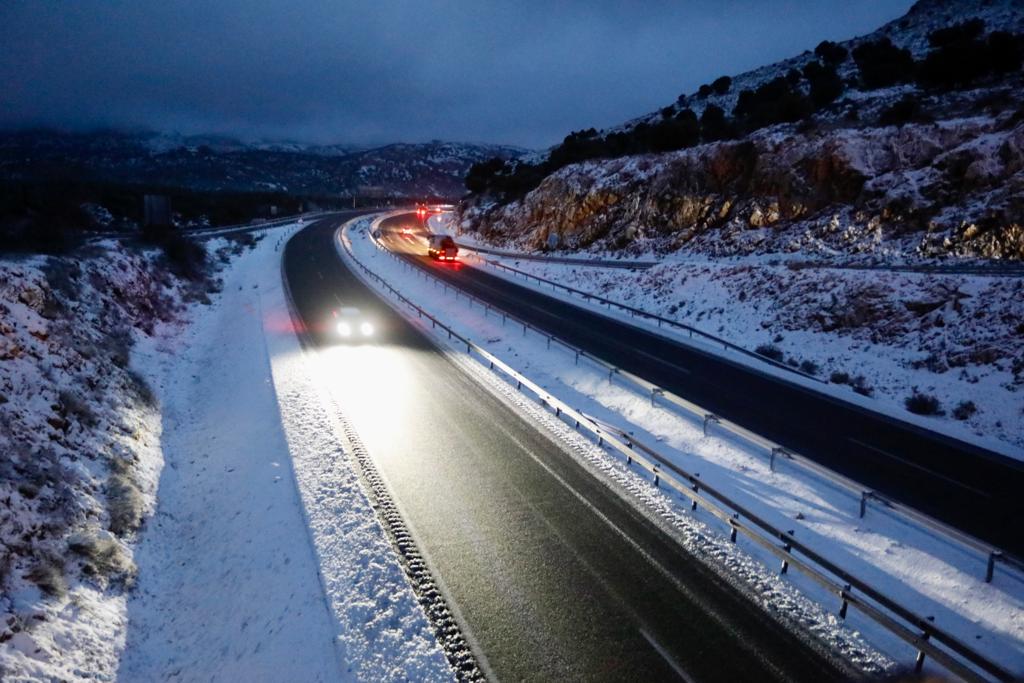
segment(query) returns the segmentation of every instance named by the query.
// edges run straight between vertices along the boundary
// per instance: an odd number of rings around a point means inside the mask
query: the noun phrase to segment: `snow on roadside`
[[[333,376],[317,369],[327,361],[319,351],[302,349],[292,326],[279,271],[266,268],[260,283],[265,336],[283,427],[310,534],[319,563],[323,590],[338,631],[338,644],[347,677],[356,680],[393,681],[452,681],[452,672],[361,483],[355,461],[342,445],[346,443],[331,397],[318,378]]]
[[[763,457],[733,441],[704,436],[700,425],[661,407],[651,407],[648,396],[607,381],[607,374],[586,364],[575,365],[573,356],[558,349],[548,351],[545,339],[503,329],[499,320],[436,287],[424,286],[423,278],[379,251],[356,230],[350,232],[357,255],[412,299],[555,394],[589,414],[636,432],[637,438],[657,446],[685,470],[700,472],[701,478],[782,528],[794,528],[802,540],[916,611],[931,616],[976,648],[1018,669],[1024,669],[1024,607],[1022,578],[1005,572],[991,584],[983,583],[984,560],[874,509],[865,520],[858,517],[858,503],[848,493],[803,472],[783,468],[771,473]],[[871,622],[849,619],[877,646],[906,662],[909,649]],[[794,583],[832,610],[835,596],[824,595],[808,582],[794,577]],[[747,547],[753,556],[774,564],[774,559]]]
[[[0,674],[4,680],[112,678],[124,643],[125,593],[137,578],[133,552],[140,521],[152,512],[162,457],[159,442],[161,428],[156,397],[146,380],[154,379],[143,359],[146,351],[174,341],[190,318],[205,310],[195,302],[209,302],[206,286],[216,289],[216,281],[189,282],[173,277],[157,251],[129,250],[114,242],[104,242],[61,257],[11,257],[0,263],[0,497]]]
[[[761,347],[831,383],[814,387],[877,411],[895,412],[901,419],[1024,460],[1024,337],[1020,320],[1024,319],[1024,282],[1022,278],[813,268],[792,269],[759,257],[715,261],[695,256],[684,261],[673,260],[643,271],[569,266],[535,261],[498,259],[516,269],[689,325],[751,350]],[[916,392],[938,399],[940,415],[915,415],[907,409],[906,400]],[[583,301],[485,265],[488,272],[586,307]],[[625,314],[602,309],[601,313],[639,323]],[[725,355],[739,362],[750,362],[734,353]],[[675,334],[690,344],[681,331]]]
[[[156,514],[147,524],[136,552],[139,580],[128,601],[127,644],[118,674],[119,680],[253,680],[289,677],[305,681],[337,680],[341,673],[334,641],[336,629],[324,601],[316,558],[311,546],[280,420],[267,358],[260,305],[260,289],[266,273],[279,274],[278,235],[236,259],[224,280],[224,291],[216,305],[192,324],[161,357],[174,359],[160,386],[163,429],[161,444],[166,465],[161,476]]]

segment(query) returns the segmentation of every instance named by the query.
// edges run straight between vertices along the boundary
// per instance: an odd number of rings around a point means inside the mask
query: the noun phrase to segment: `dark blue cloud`
[[[417,141],[434,138],[515,143],[538,147],[554,143],[572,129],[612,125],[664,105],[719,75],[733,74],[813,48],[822,39],[845,39],[871,30],[908,10],[911,0],[652,1],[639,3],[528,0],[496,3],[448,0],[357,2],[226,0],[219,2],[134,0],[54,3],[9,1],[0,4],[0,23],[6,36],[0,46],[0,81],[3,85],[0,126],[50,125],[78,128],[106,125],[329,142]]]

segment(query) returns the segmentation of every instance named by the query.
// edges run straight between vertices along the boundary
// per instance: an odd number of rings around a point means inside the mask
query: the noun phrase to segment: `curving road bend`
[[[919,427],[887,415],[871,411],[642,329],[557,299],[473,267],[456,268],[429,260],[420,242],[426,231],[419,228],[412,236],[401,235],[398,226],[417,225],[415,214],[406,214],[382,222],[383,239],[389,248],[446,281],[568,342],[815,461],[893,499],[909,505],[1019,557],[1024,557],[1024,495],[1024,462]]]
[[[829,656],[784,628],[683,549],[664,532],[577,463],[573,456],[467,375],[356,278],[338,258],[331,242],[341,218],[315,222],[290,240],[284,254],[284,271],[294,302],[319,357],[338,369],[332,393],[370,453],[490,677],[499,680],[678,680],[699,682],[749,680],[823,681],[844,679],[849,673]],[[342,303],[356,306],[375,319],[380,334],[372,344],[338,345],[322,323],[331,308]]]

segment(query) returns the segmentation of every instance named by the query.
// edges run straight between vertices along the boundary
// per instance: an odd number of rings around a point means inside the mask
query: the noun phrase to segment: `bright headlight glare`
[[[368,322],[363,322],[360,326],[361,333],[365,336],[369,336],[373,334],[374,328],[372,324]]]
[[[350,325],[346,322],[340,322],[337,327],[337,331],[339,335],[346,337],[351,335],[352,330]]]

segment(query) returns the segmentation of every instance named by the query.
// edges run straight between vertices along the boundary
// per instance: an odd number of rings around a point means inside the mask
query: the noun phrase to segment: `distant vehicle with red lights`
[[[446,261],[455,261],[458,253],[458,248],[454,240],[450,235],[440,234],[431,234],[428,238],[428,255],[431,259]]]

